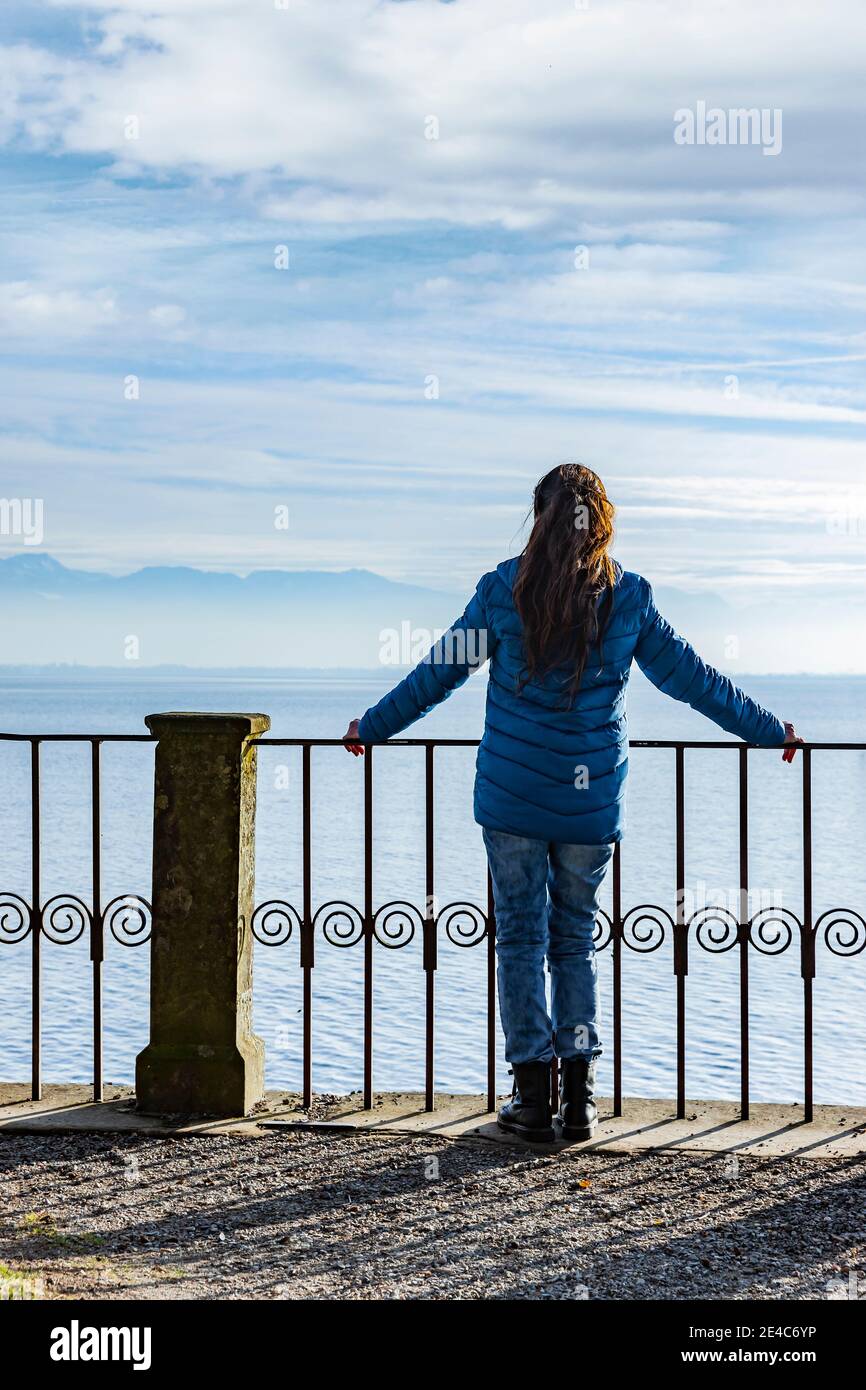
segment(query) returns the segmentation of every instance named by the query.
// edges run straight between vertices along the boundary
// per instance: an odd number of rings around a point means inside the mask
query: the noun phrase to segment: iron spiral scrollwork
[[[374,936],[379,943],[389,949],[399,949],[410,944],[416,934],[416,930],[420,933],[423,929],[423,917],[419,909],[413,904],[403,901],[394,901],[381,906],[374,916],[373,927]]]
[[[394,900],[380,906],[373,915],[372,934],[376,942],[388,950],[402,949],[422,934],[425,926],[425,916],[417,904],[404,900]],[[321,932],[328,944],[343,949],[352,947],[364,939],[364,916],[356,905],[342,900],[335,900],[322,904],[312,918],[312,932]],[[487,937],[488,920],[481,908],[471,902],[455,901],[443,907],[434,921],[434,928],[441,927],[450,943],[462,948],[474,946]],[[303,924],[298,911],[288,902],[272,900],[258,905],[252,917],[252,931],[255,939],[266,946],[284,945],[292,936],[295,929],[301,931]]]
[[[103,913],[103,922],[119,945],[133,948],[143,945],[150,939],[152,924],[152,912],[150,902],[137,895],[130,894],[117,897],[106,906]]]
[[[704,905],[688,918],[687,929],[694,929],[695,938],[699,946],[710,953],[721,954],[731,950],[739,941],[739,924],[736,916],[729,909],[715,905]]]
[[[364,927],[362,914],[354,905],[340,901],[332,901],[321,906],[313,917],[313,931],[321,927],[323,935],[329,944],[342,948],[349,948],[363,939]]]
[[[749,941],[761,953],[767,955],[778,955],[787,950],[795,935],[801,928],[801,923],[794,913],[786,908],[771,906],[758,911],[749,923]]]
[[[486,914],[474,903],[456,901],[443,907],[436,918],[437,927],[443,927],[448,940],[457,947],[468,948],[477,945],[487,936],[488,924]]]
[[[275,899],[261,904],[254,911],[251,922],[251,929],[253,938],[265,946],[272,947],[282,945],[289,941],[295,928],[301,929],[301,919],[296,909],[290,904]]]
[[[854,956],[862,952],[866,946],[866,919],[853,909],[837,908],[825,912],[817,921],[815,927],[816,936],[822,933],[825,944],[832,954],[844,957]]]
[[[672,917],[665,909],[653,904],[642,904],[632,908],[624,915],[622,925],[622,939],[629,948],[637,953],[648,954],[657,950],[662,946],[668,928],[673,934],[674,924]]]
[[[42,933],[55,945],[69,945],[78,941],[92,924],[92,914],[88,906],[77,896],[69,894],[61,894],[53,897],[42,907]]]
[[[659,951],[668,936],[683,930],[704,950],[714,955],[729,952],[743,939],[764,956],[782,955],[804,929],[793,910],[777,906],[762,908],[742,928],[734,911],[721,905],[703,904],[679,928],[669,910],[648,902],[630,908],[621,919],[620,936],[627,948],[641,955]],[[812,930],[813,937],[822,939],[832,954],[847,958],[866,951],[866,916],[850,908],[834,908],[823,913]],[[407,946],[425,930],[425,916],[415,903],[396,899],[379,907],[373,917],[372,936],[389,951]],[[364,915],[353,903],[335,900],[322,904],[313,915],[312,930],[321,933],[330,945],[347,949],[365,939]],[[473,902],[457,901],[445,905],[433,920],[433,927],[459,948],[473,947],[488,937],[489,925],[485,912]],[[133,894],[113,899],[102,916],[114,937],[124,945],[141,945],[150,938],[151,909],[149,903]],[[52,898],[43,909],[43,933],[59,945],[78,940],[92,920],[90,911],[80,899],[67,894]],[[258,905],[252,917],[253,937],[267,947],[283,945],[304,928],[301,916],[291,903],[274,899]],[[24,940],[32,928],[31,908],[18,894],[0,893],[0,945]],[[614,938],[614,924],[607,910],[598,911],[592,939],[597,952],[606,949]]]
[[[24,899],[14,893],[2,892],[0,896],[0,944],[17,944],[29,935],[32,925],[32,916],[30,907]]]
[[[613,923],[608,913],[601,908],[597,914],[593,932],[593,944],[596,952],[602,951],[609,945],[613,938]]]

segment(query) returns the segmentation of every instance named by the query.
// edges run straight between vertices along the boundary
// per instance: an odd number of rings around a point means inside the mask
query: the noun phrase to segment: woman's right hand
[[[786,737],[785,738],[785,750],[783,753],[783,762],[792,763],[796,753],[797,746],[803,744],[804,740],[797,735],[792,723],[785,721],[784,725]]]

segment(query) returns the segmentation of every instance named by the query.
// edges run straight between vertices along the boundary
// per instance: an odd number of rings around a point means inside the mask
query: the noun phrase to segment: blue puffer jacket
[[[511,592],[519,561],[514,557],[483,576],[463,615],[416,668],[362,717],[358,737],[367,743],[392,738],[444,699],[489,657],[490,667],[484,734],[478,751],[474,802],[475,820],[483,826],[541,840],[583,844],[609,843],[622,838],[627,758],[626,690],[632,659],[663,693],[687,703],[739,739],[764,746],[781,746],[786,736],[782,722],[743,693],[728,678],[706,664],[657,612],[650,584],[638,574],[618,570],[610,618],[600,651],[591,650],[580,689],[570,709],[564,708],[563,691],[570,673],[562,668],[515,690],[525,663],[521,624]]]

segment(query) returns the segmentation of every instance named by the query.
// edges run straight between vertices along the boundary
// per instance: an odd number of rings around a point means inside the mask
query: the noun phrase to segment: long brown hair
[[[519,686],[556,668],[571,668],[572,674],[564,690],[571,701],[580,687],[590,649],[601,645],[610,614],[617,569],[608,551],[613,535],[614,509],[598,476],[582,464],[564,464],[553,469],[538,482],[533,495],[534,526],[520,559],[512,596],[522,623],[526,665]]]

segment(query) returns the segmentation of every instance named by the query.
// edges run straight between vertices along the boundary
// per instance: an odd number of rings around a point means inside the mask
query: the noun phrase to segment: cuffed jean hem
[[[548,1064],[552,1063],[554,1059],[561,1061],[567,1061],[579,1057],[592,1061],[603,1055],[603,1047],[599,1045],[593,1048],[587,1049],[555,1050],[554,1046],[550,1046],[539,1056],[524,1058],[518,1060],[507,1058],[510,1066],[523,1065],[542,1062]]]
[[[591,1061],[603,1055],[603,1049],[601,1044],[593,1048],[585,1049],[570,1048],[570,1050],[566,1048],[556,1050],[555,1054],[559,1060],[571,1060],[578,1057]]]
[[[543,1063],[548,1065],[552,1063],[555,1055],[552,1047],[550,1047],[540,1056],[529,1057],[520,1059],[506,1058],[510,1069],[519,1066]]]

